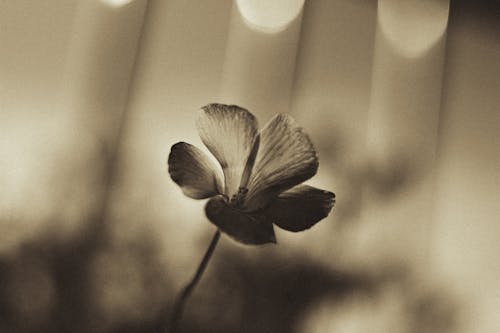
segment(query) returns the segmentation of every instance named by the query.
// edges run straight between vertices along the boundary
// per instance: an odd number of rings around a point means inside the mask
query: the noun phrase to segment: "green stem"
[[[187,284],[179,295],[173,307],[170,322],[170,326],[169,333],[174,333],[177,331],[179,322],[182,316],[183,311],[186,301],[194,289],[201,278],[207,266],[210,259],[213,254],[217,244],[220,237],[220,232],[221,231],[217,230],[214,235],[210,244],[206,251],[204,256],[194,276],[188,284]]]

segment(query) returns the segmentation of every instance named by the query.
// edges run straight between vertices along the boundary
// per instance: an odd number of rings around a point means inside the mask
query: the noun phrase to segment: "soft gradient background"
[[[376,55],[377,1],[364,0],[308,0],[292,29],[279,32],[245,30],[229,0],[186,1],[182,0],[83,1],[71,0],[0,0],[0,332],[157,332],[165,322],[175,295],[193,274],[214,229],[203,215],[203,203],[185,197],[167,175],[166,160],[171,144],[184,140],[202,147],[194,126],[196,110],[205,104],[237,96],[259,117],[261,125],[276,112],[290,112],[311,136],[320,153],[320,171],[310,183],[336,192],[338,201],[332,215],[307,232],[294,234],[277,230],[278,246],[245,247],[223,236],[209,268],[189,302],[182,327],[184,332],[496,332],[500,331],[500,205],[500,141],[500,4],[496,1],[451,1],[448,25],[441,42],[444,49],[440,108],[431,113],[429,127],[436,127],[436,138],[425,145],[408,145],[407,156],[434,155],[428,177],[419,178],[397,160],[385,167],[373,163],[380,156],[366,144],[371,132],[388,124],[372,121]],[[388,139],[419,127],[403,118],[392,117]],[[243,49],[261,64],[234,74],[242,65],[236,56]],[[279,44],[283,54],[261,51],[252,45],[270,47]],[[407,39],[405,44],[410,50],[421,41]],[[420,130],[406,140],[419,142]],[[273,63],[280,55],[288,61]]]

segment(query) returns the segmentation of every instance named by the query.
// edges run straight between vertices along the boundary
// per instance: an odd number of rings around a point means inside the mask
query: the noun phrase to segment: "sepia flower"
[[[333,193],[310,186],[300,184],[309,179],[318,171],[318,160],[316,152],[308,136],[291,117],[285,114],[278,114],[259,132],[256,118],[247,110],[235,105],[209,104],[201,109],[197,122],[198,132],[203,142],[220,164],[221,169],[203,152],[191,144],[180,142],[173,145],[168,160],[168,170],[173,181],[179,185],[186,196],[196,199],[210,198],[206,205],[205,210],[208,219],[222,231],[234,239],[246,244],[255,244],[276,243],[273,224],[288,231],[298,232],[309,228],[328,215],[334,205],[335,197]]]

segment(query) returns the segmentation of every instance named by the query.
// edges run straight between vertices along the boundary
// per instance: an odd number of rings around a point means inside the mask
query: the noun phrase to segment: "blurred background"
[[[211,102],[237,103],[256,114],[262,127],[276,112],[289,112],[309,133],[319,153],[321,169],[309,183],[336,193],[338,203],[329,217],[304,233],[277,231],[278,245],[242,246],[223,235],[205,275],[187,304],[180,332],[500,332],[500,193],[500,107],[500,5],[499,1],[433,0],[253,0],[44,0],[5,0],[0,2],[0,332],[162,332],[176,295],[193,274],[215,230],[203,214],[204,202],[186,198],[168,176],[166,162],[171,145],[181,140],[203,147],[195,129],[196,110]]]

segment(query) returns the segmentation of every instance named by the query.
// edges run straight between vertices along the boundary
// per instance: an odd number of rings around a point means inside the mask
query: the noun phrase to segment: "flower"
[[[168,170],[173,181],[179,185],[186,196],[196,199],[210,198],[205,207],[205,212],[209,220],[223,232],[238,241],[247,244],[276,243],[273,224],[288,231],[298,232],[309,228],[327,216],[333,207],[335,200],[334,193],[300,184],[309,179],[318,171],[318,157],[310,139],[291,117],[285,114],[277,114],[259,133],[256,118],[247,110],[235,105],[210,104],[201,108],[197,123],[198,132],[204,144],[220,164],[222,171],[201,150],[190,144],[181,141],[172,146],[168,159]]]

